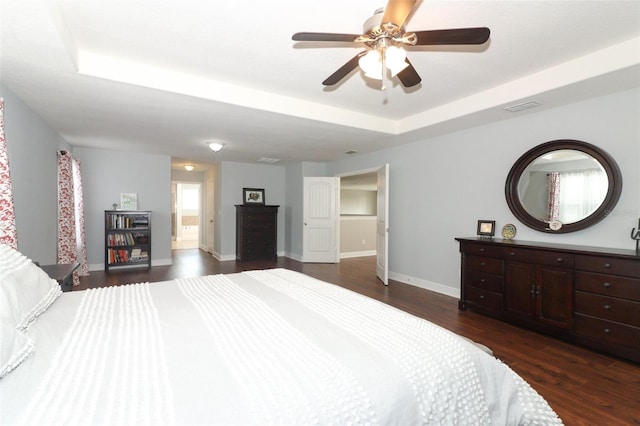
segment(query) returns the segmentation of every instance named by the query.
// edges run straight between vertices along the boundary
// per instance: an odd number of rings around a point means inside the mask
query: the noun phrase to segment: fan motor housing
[[[369,36],[370,38],[375,39],[382,36],[397,37],[401,35],[402,31],[403,30],[396,25],[391,23],[382,24],[382,19],[384,15],[384,8],[379,8],[374,13],[374,15],[367,19],[363,25],[363,33]]]

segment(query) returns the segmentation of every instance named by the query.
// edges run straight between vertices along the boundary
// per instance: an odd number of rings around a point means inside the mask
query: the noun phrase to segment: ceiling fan
[[[439,45],[477,45],[485,43],[488,39],[490,34],[489,28],[483,27],[405,32],[404,26],[407,19],[412,12],[418,0],[389,0],[385,8],[376,10],[375,14],[365,22],[362,35],[352,34],[308,32],[295,33],[291,38],[295,41],[363,43],[367,49],[359,53],[327,78],[322,84],[328,86],[334,85],[344,78],[358,66],[365,72],[365,76],[382,80],[382,90],[386,89],[387,71],[393,77],[397,76],[403,86],[408,87],[414,86],[421,82],[421,78],[409,60],[402,46]]]

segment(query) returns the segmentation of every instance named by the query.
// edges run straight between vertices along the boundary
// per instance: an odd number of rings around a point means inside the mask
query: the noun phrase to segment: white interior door
[[[376,271],[377,277],[386,285],[388,285],[388,234],[389,230],[388,225],[389,203],[389,165],[387,164],[377,171],[377,207],[376,248],[377,252]]]
[[[339,229],[339,199],[338,195],[339,187],[339,177],[305,177],[303,188],[303,237],[302,262],[339,263],[338,235]]]
[[[205,229],[206,235],[206,251],[213,254],[214,246],[214,179],[207,179],[206,190],[206,214],[207,216]]]

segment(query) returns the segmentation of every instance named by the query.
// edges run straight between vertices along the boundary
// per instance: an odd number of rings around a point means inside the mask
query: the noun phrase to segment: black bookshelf
[[[105,272],[112,268],[127,267],[151,267],[151,211],[105,210]]]

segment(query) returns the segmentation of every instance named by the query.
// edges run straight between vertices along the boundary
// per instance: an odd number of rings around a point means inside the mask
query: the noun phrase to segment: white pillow
[[[0,245],[0,323],[19,330],[26,330],[32,322],[54,302],[61,293],[60,287],[56,280],[52,279],[29,259],[11,247],[4,245]]]
[[[14,369],[31,354],[33,353],[34,347],[33,341],[23,333],[16,330],[16,329],[5,324],[0,324],[0,379]]]

